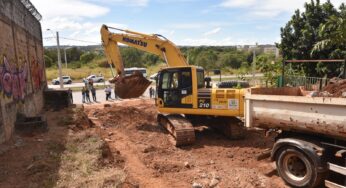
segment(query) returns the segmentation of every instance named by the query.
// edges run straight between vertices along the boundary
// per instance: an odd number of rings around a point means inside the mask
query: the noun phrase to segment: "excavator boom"
[[[101,34],[103,45],[109,64],[114,64],[117,72],[118,76],[110,81],[115,84],[115,93],[121,98],[135,98],[141,96],[145,91],[151,82],[146,79],[139,73],[129,76],[125,76],[124,71],[124,66],[119,49],[118,42],[159,56],[166,62],[169,67],[180,67],[189,66],[185,58],[177,47],[170,41],[164,37],[156,34],[150,35],[132,31],[113,28],[103,25],[101,28]],[[113,33],[108,30],[110,29],[114,29],[122,32],[120,33]]]

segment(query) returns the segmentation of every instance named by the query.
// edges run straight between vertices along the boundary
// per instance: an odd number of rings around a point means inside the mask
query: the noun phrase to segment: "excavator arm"
[[[118,43],[121,43],[138,49],[144,51],[160,56],[166,62],[169,67],[174,67],[189,66],[185,58],[182,54],[177,46],[176,46],[170,41],[164,37],[156,34],[150,35],[132,31],[113,28],[124,33],[111,33],[109,30],[110,27],[103,25],[101,29],[101,33],[103,44],[109,63],[114,63],[116,67],[117,72],[119,75],[123,74],[124,66],[120,54]]]
[[[150,35],[145,34],[128,30],[124,30],[110,27],[103,25],[101,28],[101,36],[106,56],[110,65],[114,64],[118,75],[118,77],[115,77],[111,82],[115,84],[115,93],[121,98],[135,98],[141,96],[145,91],[151,82],[144,78],[140,73],[136,73],[130,76],[125,76],[124,71],[124,64],[122,60],[119,48],[118,43],[121,43],[138,49],[144,51],[160,56],[166,62],[169,67],[176,67],[189,66],[185,58],[177,47],[170,41],[164,37],[156,34]],[[113,29],[123,32],[121,33],[113,33],[108,30]]]

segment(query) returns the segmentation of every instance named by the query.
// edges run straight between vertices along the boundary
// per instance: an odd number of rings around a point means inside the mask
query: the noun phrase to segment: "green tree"
[[[142,54],[144,53],[134,48],[130,47],[124,47],[120,49],[121,51],[122,59],[125,67],[143,67],[144,65],[142,58]]]
[[[142,58],[145,64],[151,66],[149,65],[154,65],[158,63],[160,59],[159,56],[153,54],[147,53],[145,53]]]
[[[338,54],[340,58],[344,58],[346,54],[346,50],[345,46],[346,42],[346,9],[344,5],[342,5],[341,10],[342,8],[342,12],[338,16],[334,15],[329,18],[326,23],[321,25],[319,32],[319,35],[322,40],[316,43],[314,46],[312,54],[318,53],[322,51],[327,50],[333,51],[334,55]]]
[[[90,52],[86,52],[80,56],[80,61],[84,64],[86,64],[93,60],[96,56],[94,53]]]
[[[218,57],[214,51],[210,50],[203,51],[195,58],[196,62],[195,62],[197,66],[201,66],[202,67],[206,70],[209,71],[213,69],[218,68],[216,63],[218,58]]]
[[[44,55],[45,66],[47,67],[51,67],[53,65],[53,61],[52,58],[48,57],[50,56]]]
[[[67,59],[69,62],[75,61],[79,61],[81,56],[83,53],[83,51],[76,47],[71,47],[73,48],[66,49],[66,53]]]
[[[332,16],[337,14],[337,11],[331,3],[330,0],[323,4],[321,4],[319,0],[311,0],[311,2],[305,4],[305,12],[301,12],[300,10],[297,10],[285,27],[281,28],[281,42],[278,46],[283,54],[284,59],[325,59],[330,57],[332,52],[331,50],[322,51],[311,56],[312,49],[316,43],[321,40],[320,36],[318,35],[320,27],[320,25],[326,23],[328,18]],[[316,64],[305,64],[301,65],[309,76],[316,76]]]

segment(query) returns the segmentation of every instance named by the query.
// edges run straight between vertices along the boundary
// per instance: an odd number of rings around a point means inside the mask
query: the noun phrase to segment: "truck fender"
[[[319,146],[312,141],[308,141],[300,139],[294,138],[281,138],[276,141],[273,147],[271,154],[271,160],[275,162],[277,155],[280,150],[289,147],[294,147],[300,150],[311,159],[316,168],[318,172],[324,172],[328,170],[327,165],[327,164],[323,158],[324,148],[320,146]]]

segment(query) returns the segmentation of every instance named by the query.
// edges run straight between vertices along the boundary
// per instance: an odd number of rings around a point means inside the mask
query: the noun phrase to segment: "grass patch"
[[[61,157],[61,163],[59,173],[59,178],[57,184],[58,187],[103,187],[111,181],[112,183],[111,187],[117,187],[126,180],[126,174],[122,170],[114,168],[110,168],[109,166],[102,166],[99,161],[103,158],[102,154],[104,145],[106,144],[100,137],[94,134],[90,134],[89,132],[83,131],[84,132],[72,133],[69,136],[66,144],[66,148]]]

